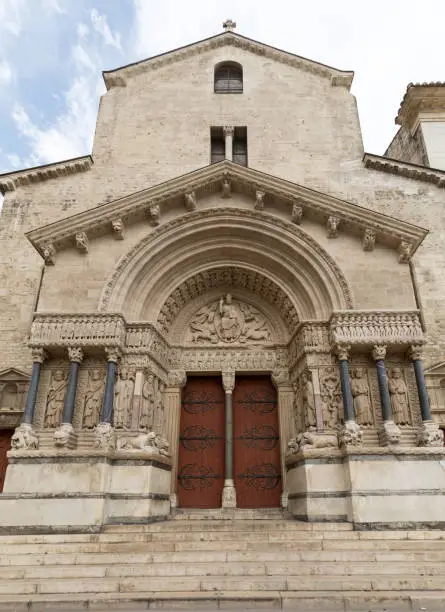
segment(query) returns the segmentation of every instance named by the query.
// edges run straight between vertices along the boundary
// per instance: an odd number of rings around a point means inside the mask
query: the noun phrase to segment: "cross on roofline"
[[[230,19],[228,19],[224,22],[223,23],[223,29],[226,31],[233,31],[236,27],[237,23]]]

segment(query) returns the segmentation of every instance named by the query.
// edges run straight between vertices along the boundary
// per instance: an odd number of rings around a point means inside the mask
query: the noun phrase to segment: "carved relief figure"
[[[60,369],[56,369],[52,375],[51,385],[49,389],[47,397],[44,424],[44,428],[54,428],[58,427],[61,421],[66,389],[66,379],[65,372]]]
[[[152,430],[153,426],[153,420],[155,405],[154,375],[149,372],[144,382],[142,389],[142,394],[141,411],[139,423],[139,429],[146,430]]]
[[[131,428],[131,412],[134,387],[134,373],[125,368],[123,368],[116,383],[115,389],[114,412],[113,421],[114,419],[114,427],[117,429]]]
[[[304,414],[305,427],[310,430],[316,428],[317,423],[316,418],[315,400],[312,379],[312,375],[310,371],[307,371],[302,374],[301,381],[302,394]]]
[[[369,394],[369,387],[365,368],[356,368],[351,371],[351,392],[353,397],[354,409],[357,422],[361,425],[373,425],[373,417]]]
[[[335,428],[342,416],[341,413],[342,400],[340,388],[340,381],[334,370],[325,372],[321,379],[321,397],[323,405],[323,418],[325,427],[331,428]]]
[[[88,386],[84,400],[84,408],[82,425],[84,428],[91,429],[95,427],[98,423],[103,400],[105,384],[103,373],[97,369],[93,369],[89,374]]]
[[[411,420],[410,415],[408,397],[408,392],[406,384],[403,378],[403,374],[400,367],[394,367],[391,371],[391,376],[388,380],[388,387],[391,399],[391,406],[393,414],[394,422],[399,425],[403,425],[410,424]]]
[[[155,405],[153,421],[153,431],[159,436],[163,436],[164,426],[164,415],[163,394],[165,386],[162,382],[158,380],[157,389],[155,399]]]
[[[191,339],[193,343],[208,342],[215,344],[219,342],[225,344],[236,342],[245,343],[249,340],[256,341],[268,341],[270,337],[270,332],[265,319],[258,310],[249,305],[233,301],[231,294],[227,294],[218,301],[204,307],[197,312],[190,324]]]

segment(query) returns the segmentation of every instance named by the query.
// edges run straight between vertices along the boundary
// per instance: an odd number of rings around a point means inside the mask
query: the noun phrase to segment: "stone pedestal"
[[[391,420],[385,420],[378,429],[378,435],[381,446],[391,446],[398,445],[400,442],[401,432],[399,427]]]
[[[222,508],[236,508],[236,492],[234,482],[232,479],[226,479],[224,485],[222,496]]]

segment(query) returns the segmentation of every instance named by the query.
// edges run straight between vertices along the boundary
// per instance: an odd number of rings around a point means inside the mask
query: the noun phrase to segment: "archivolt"
[[[352,296],[345,278],[336,263],[317,242],[299,227],[265,213],[225,207],[189,213],[154,230],[121,259],[116,269],[105,285],[99,304],[99,311],[121,312],[130,320],[157,320],[162,310],[161,322],[165,320],[165,303],[174,291],[198,275],[223,267],[241,270],[256,278],[265,277],[283,297],[283,302],[291,305],[300,320],[328,318],[332,310],[352,308]],[[295,314],[289,314],[290,320],[295,321]]]

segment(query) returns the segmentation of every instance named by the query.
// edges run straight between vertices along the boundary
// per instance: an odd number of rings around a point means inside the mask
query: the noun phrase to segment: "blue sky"
[[[319,0],[310,4],[292,0],[169,0],[0,0],[0,173],[90,153],[99,98],[105,92],[101,72],[219,33],[223,20],[229,17],[237,21],[240,33],[295,53],[356,73],[353,92],[357,97],[366,151],[382,154],[395,132],[394,118],[408,82],[445,81],[445,38],[443,34],[445,7],[443,0],[374,0],[372,4],[353,0]]]

